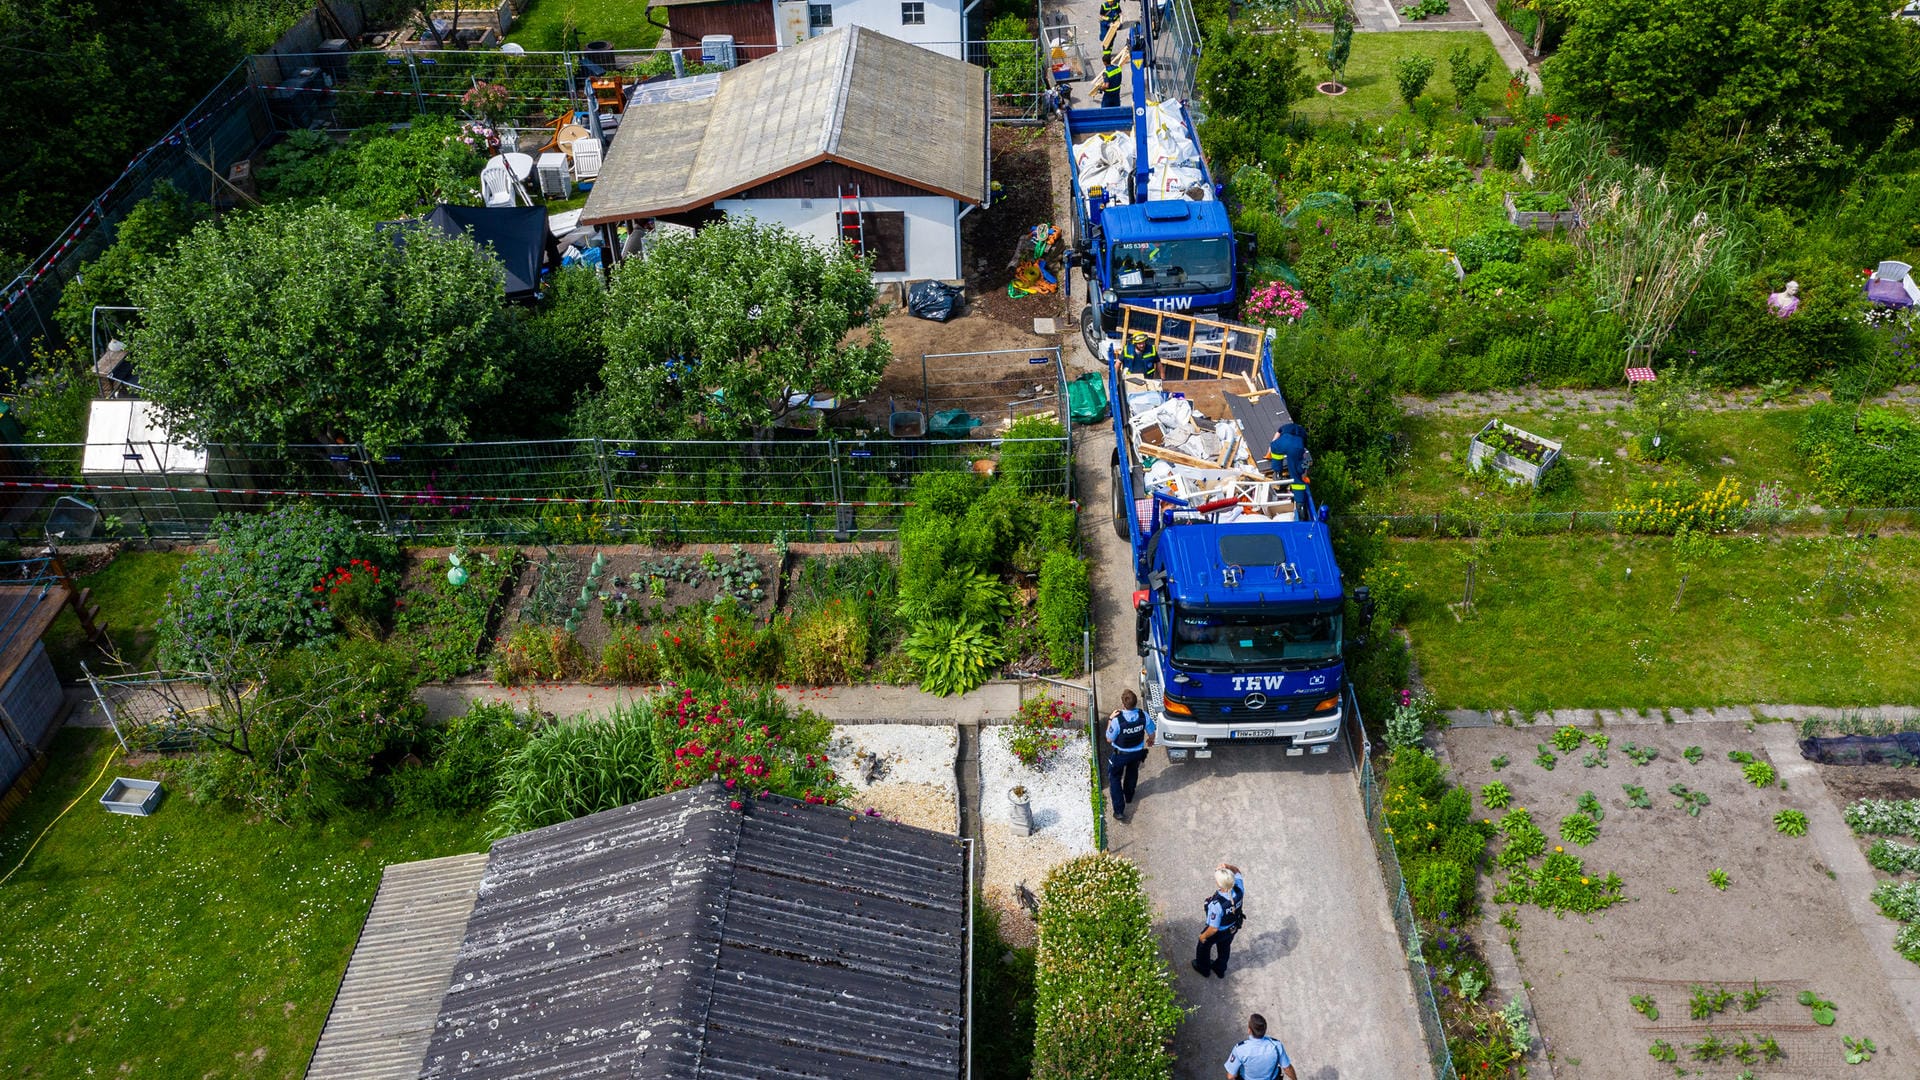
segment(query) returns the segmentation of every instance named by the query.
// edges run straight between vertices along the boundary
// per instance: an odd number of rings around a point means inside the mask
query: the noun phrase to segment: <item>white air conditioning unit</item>
[[[734,68],[737,63],[735,41],[733,35],[705,35],[701,41],[701,62],[705,65],[725,70]]]
[[[543,197],[563,199],[572,195],[572,182],[569,172],[567,155],[559,152],[542,153],[537,162],[537,179]]]

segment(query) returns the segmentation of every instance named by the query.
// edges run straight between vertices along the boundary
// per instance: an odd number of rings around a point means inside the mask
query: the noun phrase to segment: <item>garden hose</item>
[[[4,876],[0,876],[0,887],[4,885],[23,865],[51,829],[86,796],[106,772],[120,748],[116,746],[111,748],[99,771],[82,792],[45,827],[29,846],[15,865]]]

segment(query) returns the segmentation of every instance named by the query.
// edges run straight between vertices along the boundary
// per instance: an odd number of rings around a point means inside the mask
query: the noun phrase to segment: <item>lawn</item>
[[[1493,64],[1476,93],[1485,113],[1502,112],[1508,73],[1485,33],[1476,31],[1416,31],[1353,34],[1349,63],[1341,80],[1349,91],[1335,98],[1313,92],[1298,107],[1301,114],[1315,121],[1371,120],[1389,117],[1407,109],[1397,95],[1392,65],[1406,56],[1421,54],[1433,58],[1436,67],[1425,92],[1452,106],[1455,99],[1448,77],[1448,53],[1463,45],[1475,53],[1493,57]],[[1307,32],[1311,53],[1302,60],[1302,68],[1315,83],[1326,80],[1326,71],[1322,58],[1328,46],[1328,34]]]
[[[531,51],[560,51],[568,23],[577,28],[576,50],[583,42],[605,40],[622,49],[649,49],[655,47],[662,33],[661,28],[647,20],[647,4],[638,0],[533,0],[507,37],[508,41],[519,44]]]
[[[1905,702],[1920,696],[1920,655],[1910,646],[1920,631],[1920,536],[1880,536],[1863,570],[1851,576],[1829,574],[1845,543],[1841,538],[1731,538],[1727,555],[1693,573],[1678,607],[1669,538],[1559,536],[1510,539],[1478,573],[1476,613],[1461,622],[1448,606],[1461,598],[1463,575],[1458,541],[1396,541],[1391,548],[1415,585],[1406,621],[1421,678],[1445,707],[1538,710],[1553,708],[1696,707],[1762,703],[1845,706]]]
[[[1464,473],[1470,436],[1493,417],[1564,445],[1560,468],[1567,469],[1569,483],[1536,496],[1525,486],[1490,485],[1508,510],[1553,512],[1613,510],[1636,480],[1659,481],[1685,476],[1709,488],[1725,475],[1739,481],[1748,496],[1762,483],[1782,483],[1795,497],[1809,490],[1812,480],[1792,446],[1805,420],[1805,409],[1759,409],[1696,413],[1678,432],[1676,452],[1665,463],[1651,464],[1622,456],[1637,423],[1629,411],[1593,412],[1572,408],[1540,412],[1504,411],[1458,416],[1433,414],[1406,419],[1406,454],[1394,475],[1368,493],[1362,509],[1375,513],[1414,513],[1435,511],[1470,485]]]
[[[48,771],[0,835],[0,873],[13,866],[32,839],[78,795],[85,796],[45,838],[26,865],[0,891],[0,1076],[204,1076],[299,1077],[306,1065],[385,864],[483,849],[477,819],[344,817],[318,827],[291,828],[194,803],[174,786],[154,817],[144,819],[108,814],[95,803],[105,784],[90,785],[113,741],[104,731],[65,730],[55,739]],[[108,775],[155,776],[156,768],[120,760]]]
[[[103,569],[78,579],[81,586],[92,589],[93,600],[100,605],[100,618],[108,624],[108,634],[132,672],[152,670],[157,640],[154,625],[160,613],[166,590],[172,584],[187,556],[183,553],[123,552]],[[87,643],[77,619],[70,609],[62,612],[43,637],[53,666],[62,681],[76,681],[82,678],[80,664],[84,660],[96,674],[112,669],[105,655]]]

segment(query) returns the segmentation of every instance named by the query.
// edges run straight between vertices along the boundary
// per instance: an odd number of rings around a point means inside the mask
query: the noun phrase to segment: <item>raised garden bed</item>
[[[1526,229],[1545,232],[1576,227],[1580,222],[1579,215],[1564,195],[1552,192],[1509,192],[1504,194],[1504,204],[1509,222],[1515,226]]]
[[[1559,460],[1563,444],[1527,432],[1497,419],[1492,419],[1470,441],[1469,464],[1476,472],[1490,464],[1538,488],[1541,476]]]

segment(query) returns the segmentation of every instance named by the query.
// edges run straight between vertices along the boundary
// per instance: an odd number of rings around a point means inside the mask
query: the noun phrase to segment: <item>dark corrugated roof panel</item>
[[[958,1078],[965,1020],[967,876],[962,845],[951,836],[785,799],[754,800],[736,812],[717,783],[504,839],[495,845],[423,1067],[422,1077],[629,1077],[647,1080]]]

